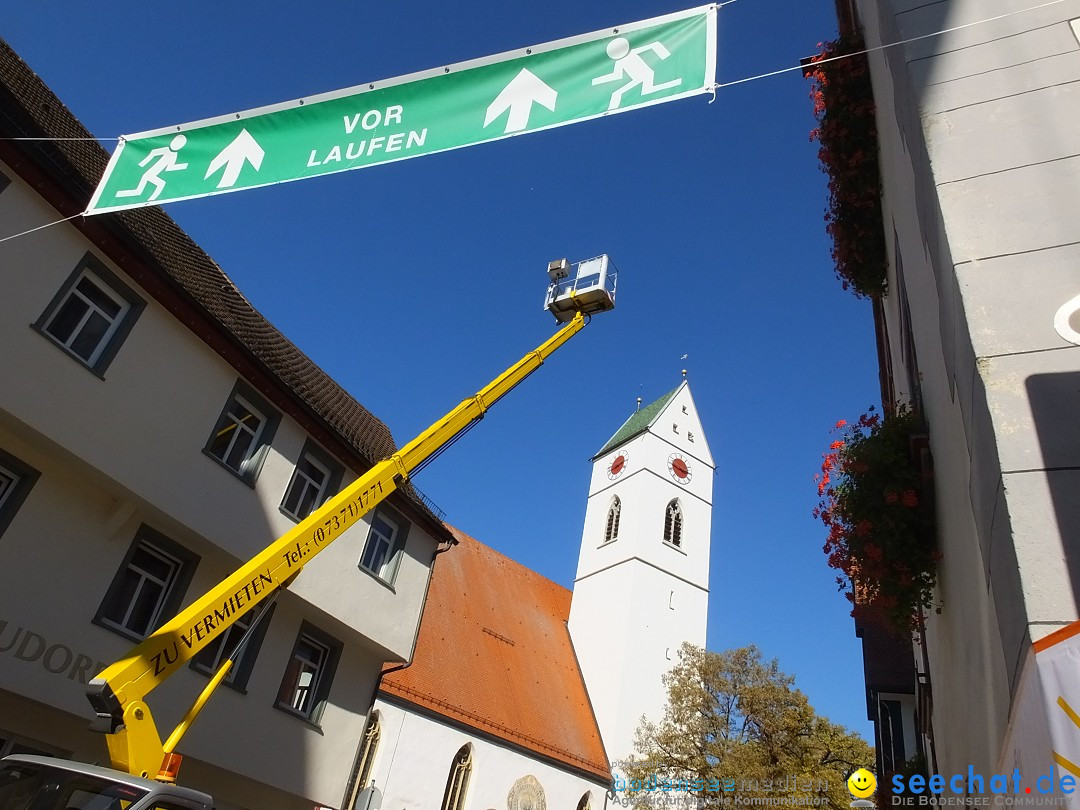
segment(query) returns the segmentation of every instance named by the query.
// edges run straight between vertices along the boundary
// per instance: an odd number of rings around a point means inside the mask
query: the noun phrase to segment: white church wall
[[[646,430],[595,459],[569,623],[570,630],[608,755],[613,764],[634,753],[634,736],[643,715],[655,722],[661,719],[668,699],[662,676],[678,661],[678,649],[685,640],[700,647],[706,643],[713,462],[688,389],[684,384]],[[677,499],[682,515],[682,531],[677,543],[664,541],[668,504]],[[620,500],[619,525],[615,538],[607,538],[609,510],[615,496]]]
[[[389,702],[380,698],[375,705],[382,728],[380,744],[376,751],[372,774],[375,784],[383,794],[382,806],[388,810],[430,810],[441,805],[451,767],[457,753],[464,745],[472,745],[473,765],[464,807],[468,810],[508,807],[508,797],[518,781],[530,775],[542,786],[546,806],[553,809],[575,808],[586,793],[591,793],[591,806],[596,810],[602,807],[607,784],[560,768],[520,750]]]
[[[571,629],[585,681],[593,686],[589,695],[612,764],[634,753],[633,739],[643,715],[652,722],[661,720],[668,696],[662,677],[677,663],[679,646],[685,641],[705,646],[708,592],[636,562],[610,569],[603,578],[587,578],[576,583]]]
[[[693,470],[693,478],[685,485],[678,484],[667,471],[670,446],[658,441],[655,436],[645,434],[601,458],[595,463],[577,576],[601,570],[635,556],[658,565],[674,575],[707,588],[711,523],[712,470],[703,464],[694,466],[695,459],[687,459]],[[663,544],[666,506],[672,499],[678,499],[684,516],[683,553]],[[604,543],[608,511],[612,498],[617,495],[622,500],[618,542]],[[623,472],[615,481],[609,480],[607,472],[614,458],[622,453],[627,459]]]

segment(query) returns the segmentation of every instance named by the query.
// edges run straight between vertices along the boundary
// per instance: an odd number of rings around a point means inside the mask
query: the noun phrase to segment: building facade
[[[608,755],[614,764],[635,753],[634,736],[644,714],[655,722],[662,718],[668,695],[662,678],[677,661],[679,648],[684,641],[704,648],[706,639],[713,475],[715,466],[686,380],[677,388],[631,415],[594,458],[569,625]]]
[[[1038,775],[1077,775],[1076,757],[1065,750],[1080,729],[1065,713],[1068,685],[1052,677],[1047,649],[1065,642],[1060,633],[1078,618],[1080,554],[1080,427],[1075,417],[1080,400],[1079,272],[1075,220],[1080,208],[1080,131],[1077,127],[1080,86],[1080,3],[1017,4],[998,0],[842,0],[838,5],[842,31],[862,31],[869,55],[877,117],[885,236],[889,262],[888,294],[875,304],[885,402],[911,402],[924,416],[929,429],[940,562],[938,584],[939,613],[930,613],[906,683],[881,690],[898,710],[890,721],[886,701],[871,700],[871,717],[897,754],[923,751],[932,774],[1021,772],[1028,787]],[[878,670],[871,677],[886,685],[890,677]]]
[[[457,530],[452,530],[459,544],[437,559],[413,661],[384,673],[358,765],[352,807],[364,808],[366,796],[376,790],[383,807],[462,810],[505,806],[511,810],[569,807],[594,810],[607,806],[613,767],[635,753],[634,735],[643,717],[659,722],[668,702],[663,676],[674,665],[682,642],[705,645],[713,462],[688,384],[684,380],[677,388],[633,413],[594,458],[577,575],[572,593]]]
[[[256,312],[215,264],[158,208],[69,222],[0,243],[0,265],[10,285],[0,304],[0,572],[0,753],[37,751],[89,761],[107,761],[104,737],[87,729],[93,714],[85,696],[86,683],[138,641],[395,448],[389,431]],[[214,794],[220,808],[341,806],[380,672],[385,664],[411,658],[435,550],[455,540],[415,494],[398,493],[342,536],[305,569],[262,620],[227,683],[184,741],[184,782]],[[0,42],[0,220],[7,235],[47,225],[82,209],[108,155],[16,55]],[[149,696],[160,731],[167,735],[255,613],[236,605],[243,616],[223,643],[214,644]]]
[[[0,242],[0,267],[10,281],[0,307],[0,635],[0,753],[40,753],[108,764],[105,738],[91,730],[87,685],[109,664],[396,448],[388,429],[257,313],[218,266],[158,207],[79,218],[109,155],[5,43],[0,44],[0,233],[24,235]],[[364,808],[376,791],[386,807],[453,810],[601,809],[612,781],[609,755],[628,756],[642,715],[659,719],[667,702],[663,679],[683,641],[705,645],[713,461],[687,382],[631,416],[594,459],[578,574],[573,593],[442,523],[416,490],[404,486],[311,561],[271,607],[245,608],[239,591],[229,603],[242,618],[148,697],[160,732],[167,736],[247,628],[256,627],[225,684],[183,740],[181,782],[212,794],[220,810]]]
[[[389,667],[382,679],[367,735],[371,742],[358,769],[357,788],[374,786],[381,794],[382,806],[412,810],[481,810],[492,807],[513,810],[541,810],[546,807],[602,810],[611,781],[610,767],[567,626],[571,592],[455,529],[458,545],[437,559],[414,658],[406,667]]]

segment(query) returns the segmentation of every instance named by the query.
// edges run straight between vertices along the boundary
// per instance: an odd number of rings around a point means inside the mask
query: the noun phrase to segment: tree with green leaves
[[[794,687],[794,678],[781,671],[776,660],[764,661],[756,646],[715,653],[685,643],[680,650],[678,664],[664,677],[670,698],[660,723],[643,721],[636,734],[637,756],[617,764],[616,796],[640,808],[670,804],[672,795],[691,795],[705,807],[791,805],[848,810],[852,798],[845,783],[849,774],[862,766],[873,770],[874,750],[858,735],[816,714],[803,693]]]

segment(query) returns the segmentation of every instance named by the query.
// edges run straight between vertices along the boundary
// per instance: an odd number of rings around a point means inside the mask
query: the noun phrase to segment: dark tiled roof
[[[603,782],[610,781],[610,769],[567,626],[572,592],[451,527],[460,544],[448,553],[437,557],[412,665],[384,674],[380,687],[381,697],[403,701],[573,768]]]
[[[626,421],[604,446],[593,456],[594,460],[612,449],[636,436],[647,429],[680,389],[682,384],[647,406],[639,409],[629,417]]]
[[[368,466],[397,450],[389,429],[342,388],[254,308],[219,267],[161,208],[152,206],[96,217],[93,223],[111,231],[172,289],[215,323],[224,337],[274,379],[302,409],[321,422]],[[21,142],[18,147],[71,197],[73,205],[86,203],[107,165],[109,154],[44,83],[4,41],[0,39],[0,134],[9,137],[46,137],[52,140]],[[437,526],[442,527],[407,485],[404,493]],[[82,210],[76,208],[61,213],[68,216]]]

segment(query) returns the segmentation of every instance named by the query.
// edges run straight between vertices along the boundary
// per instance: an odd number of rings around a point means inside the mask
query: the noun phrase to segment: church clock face
[[[675,481],[681,484],[688,484],[692,478],[692,469],[686,457],[679,453],[672,453],[668,459],[668,467],[669,473]]]
[[[628,453],[625,451],[620,451],[613,459],[609,465],[607,472],[609,479],[614,480],[620,477],[626,469],[628,465]]]

